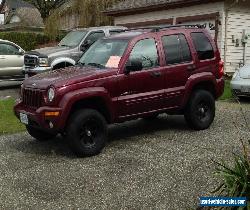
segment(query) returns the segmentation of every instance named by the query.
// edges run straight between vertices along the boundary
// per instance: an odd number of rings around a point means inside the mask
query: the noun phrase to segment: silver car
[[[248,64],[241,68],[237,71],[236,72],[233,76],[231,83],[231,87],[234,94],[239,97],[243,97],[245,96],[250,97],[250,65]]]
[[[5,40],[0,39],[0,81],[5,80],[21,80],[24,76],[22,73],[22,68],[24,64],[24,53],[25,51],[19,46],[12,42]]]

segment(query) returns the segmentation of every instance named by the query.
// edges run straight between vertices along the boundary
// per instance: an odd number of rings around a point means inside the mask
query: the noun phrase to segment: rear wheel
[[[191,96],[188,104],[185,111],[185,118],[187,122],[190,127],[196,130],[203,130],[209,128],[213,121],[214,121],[215,113],[215,100],[212,94],[209,92],[205,90],[196,90]]]
[[[80,157],[93,156],[98,154],[101,152],[105,145],[107,137],[107,126],[106,121],[100,113],[95,110],[89,109],[83,109],[85,110],[80,110],[74,113],[70,119],[67,127],[66,136],[69,144],[76,155]]]
[[[33,127],[27,126],[26,127],[26,128],[29,134],[34,138],[39,141],[47,141],[52,139],[56,137],[58,135],[56,134],[52,134],[41,130]]]

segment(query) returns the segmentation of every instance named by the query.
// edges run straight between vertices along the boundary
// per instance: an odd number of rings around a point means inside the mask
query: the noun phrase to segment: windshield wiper
[[[101,64],[95,63],[88,63],[89,66],[92,66],[103,69],[104,67],[105,69],[105,66]]]

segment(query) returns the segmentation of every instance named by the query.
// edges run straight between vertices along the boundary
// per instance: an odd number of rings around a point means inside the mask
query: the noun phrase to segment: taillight
[[[224,61],[222,60],[221,59],[219,63],[218,74],[218,79],[222,78],[224,75]]]

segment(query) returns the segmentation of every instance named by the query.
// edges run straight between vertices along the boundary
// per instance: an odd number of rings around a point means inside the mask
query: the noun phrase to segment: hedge
[[[26,51],[28,51],[36,49],[37,46],[49,43],[54,41],[50,36],[46,35],[43,33],[22,32],[0,32],[0,39],[8,40],[15,43],[21,47]],[[62,35],[58,36],[56,41],[59,41],[62,37]]]

